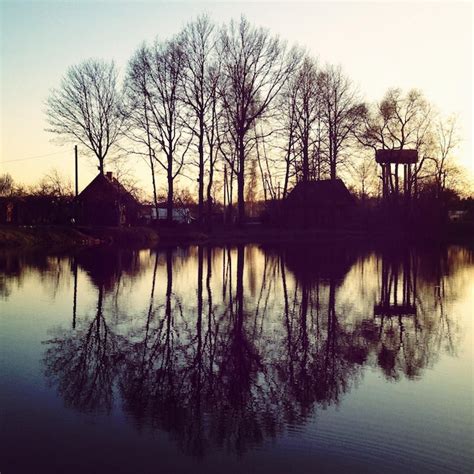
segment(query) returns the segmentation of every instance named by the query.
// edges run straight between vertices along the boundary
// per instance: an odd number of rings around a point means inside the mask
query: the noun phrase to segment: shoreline
[[[134,246],[152,246],[158,244],[158,233],[152,229],[145,227],[130,227],[126,228],[110,227],[95,227],[48,225],[24,226],[2,226],[0,228],[0,248],[4,249],[17,248],[61,248],[70,249],[105,245]]]
[[[440,232],[427,232],[423,234],[411,234],[405,231],[391,232],[374,232],[369,229],[361,230],[337,229],[333,230],[321,229],[288,229],[274,228],[257,225],[240,228],[221,228],[208,232],[193,228],[167,228],[155,229],[148,227],[100,227],[39,225],[41,226],[0,226],[0,249],[7,249],[40,248],[38,249],[59,248],[70,249],[108,245],[115,245],[121,247],[146,247],[201,244],[208,245],[233,245],[250,243],[279,245],[300,244],[304,245],[313,243],[324,244],[351,242],[356,243],[389,243],[406,242],[416,244],[443,242],[448,243],[474,244],[474,232],[469,228],[452,226],[444,229]]]

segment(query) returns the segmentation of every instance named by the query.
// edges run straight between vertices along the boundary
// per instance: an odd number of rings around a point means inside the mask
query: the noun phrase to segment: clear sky
[[[0,172],[9,172],[18,181],[30,184],[54,167],[66,176],[73,178],[73,145],[60,146],[51,142],[51,136],[45,131],[44,102],[51,88],[56,87],[68,67],[90,57],[114,60],[122,72],[131,54],[142,41],[169,37],[202,12],[207,12],[218,23],[244,15],[254,23],[268,28],[290,42],[305,46],[323,62],[339,63],[357,85],[363,97],[370,101],[379,100],[389,87],[418,88],[445,114],[456,113],[459,117],[463,143],[459,153],[460,162],[474,172],[472,150],[472,3],[439,2],[435,3],[394,2],[360,3],[235,2],[203,3],[194,1],[166,3],[162,2],[115,1],[87,2],[8,2],[0,0],[1,30],[1,58],[0,81],[1,92],[0,153]],[[80,167],[80,187],[84,187],[97,171],[93,160],[82,160]],[[137,172],[145,186],[149,186],[143,165],[137,163]]]

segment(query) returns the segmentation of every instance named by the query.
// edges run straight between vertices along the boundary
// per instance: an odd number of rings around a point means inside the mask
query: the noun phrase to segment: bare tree
[[[213,174],[213,158],[215,129],[216,97],[216,89],[219,76],[219,65],[216,55],[216,38],[214,32],[214,26],[210,19],[207,15],[203,15],[187,25],[181,34],[182,46],[184,57],[183,80],[183,100],[189,110],[187,123],[196,141],[198,160],[198,220],[202,223],[204,212],[205,164],[209,161],[209,177],[212,182]],[[209,204],[212,183],[207,190],[207,199]],[[206,154],[206,144],[209,148]]]
[[[14,181],[12,177],[9,173],[5,173],[1,175],[0,176],[0,196],[8,196],[14,193]]]
[[[254,158],[250,159],[249,174],[248,179],[246,185],[246,202],[250,204],[255,204],[257,197],[257,182],[258,178],[257,173],[257,165],[258,159]]]
[[[238,24],[232,21],[229,27],[221,31],[219,46],[221,52],[223,81],[220,87],[220,96],[226,119],[227,129],[232,145],[235,150],[236,162],[229,165],[234,167],[237,178],[238,221],[241,225],[245,218],[245,163],[254,137],[250,132],[254,123],[266,113],[291,72],[295,67],[299,58],[295,51],[286,52],[286,45],[277,37],[272,37],[267,30],[253,27],[243,16]]]
[[[176,177],[180,174],[184,164],[185,157],[190,145],[190,140],[186,137],[182,106],[180,95],[182,91],[182,70],[185,63],[185,59],[181,43],[177,38],[166,42],[156,42],[150,47],[143,46],[132,60],[129,68],[130,72],[127,78],[128,88],[138,94],[142,94],[142,105],[134,111],[140,115],[135,119],[135,123],[144,130],[144,140],[147,147],[151,163],[155,161],[166,172],[167,188],[167,219],[170,223],[172,219],[174,184]],[[153,177],[155,168],[151,165]],[[136,103],[140,102],[135,98]]]
[[[356,154],[350,165],[350,171],[351,175],[354,179],[355,188],[356,188],[362,200],[364,200],[370,195],[376,193],[377,189],[377,167],[373,156],[363,150],[361,155]]]
[[[45,195],[57,197],[73,197],[73,189],[71,181],[60,174],[56,168],[53,168],[41,179],[38,185],[34,191],[35,194],[40,195]]]
[[[46,103],[47,107],[46,113],[49,126],[47,130],[68,140],[81,143],[95,155],[99,162],[98,169],[102,175],[104,171],[104,162],[111,148],[118,139],[120,135],[123,120],[119,110],[121,98],[117,90],[117,72],[113,62],[109,63],[97,60],[86,60],[78,65],[71,67],[63,78],[60,87],[52,91]]]
[[[218,96],[217,89],[219,73],[219,68],[216,68],[214,73],[217,79],[211,82],[212,86],[211,90],[209,108],[209,118],[206,122],[205,129],[205,134],[208,150],[208,177],[206,194],[207,204],[208,226],[212,226],[212,212],[213,204],[214,177],[218,160],[218,124],[220,117],[220,110],[218,104]]]
[[[230,135],[225,131],[228,130],[227,116],[224,112],[221,117],[217,122],[217,144],[218,150],[223,162],[223,189],[223,202],[225,211],[224,218],[225,222],[229,223],[233,222],[234,185],[237,166],[237,160],[236,151],[232,144]]]
[[[400,89],[389,89],[380,103],[376,104],[371,110],[366,110],[362,127],[357,133],[359,141],[374,150],[379,149],[416,149],[421,157],[412,176],[415,186],[415,194],[417,181],[423,178],[421,171],[425,162],[429,155],[432,148],[432,110],[430,105],[426,100],[421,92],[417,90],[411,90],[404,95]],[[390,187],[392,191],[398,189],[398,164],[396,164],[394,175],[395,183],[390,176]]]
[[[327,130],[328,142],[328,156],[330,176],[331,179],[336,179],[337,175],[337,167],[344,159],[344,152],[353,137],[353,133],[356,129],[365,109],[364,105],[359,101],[356,90],[348,77],[344,75],[340,67],[331,66],[327,66],[320,76],[320,86],[322,94],[323,119]]]
[[[280,134],[283,140],[284,177],[282,197],[285,199],[287,195],[290,180],[294,175],[296,171],[295,161],[297,134],[297,109],[296,102],[298,89],[290,86],[294,83],[293,74],[288,82],[288,87],[285,87],[280,95],[278,106],[279,111],[278,118],[281,127]]]
[[[189,149],[190,141],[185,135],[185,125],[183,121],[183,113],[180,100],[180,95],[182,84],[182,71],[185,61],[182,45],[179,40],[175,39],[162,43],[156,42],[150,51],[149,57],[151,88],[147,93],[151,114],[151,120],[153,124],[152,138],[156,140],[165,156],[164,161],[159,154],[155,155],[157,161],[166,172],[168,189],[167,200],[167,220],[171,223],[173,206],[173,188],[175,179],[180,173],[184,164],[185,155]]]
[[[313,135],[313,131],[315,124],[321,117],[321,98],[318,81],[319,77],[317,65],[315,61],[309,57],[305,57],[292,84],[289,86],[295,89],[296,129],[299,150],[301,158],[301,178],[304,183],[310,180],[310,163],[311,151],[314,140]]]
[[[113,173],[114,177],[126,191],[132,195],[137,201],[142,202],[149,200],[149,197],[141,185],[135,174],[134,163],[132,162],[127,154],[120,154],[111,159],[109,163],[109,168]]]
[[[269,196],[272,200],[275,199],[277,194],[275,188],[273,167],[275,169],[276,162],[268,158],[266,138],[269,134],[264,132],[262,126],[261,129],[260,134],[257,134],[257,130],[255,126],[255,143],[256,159],[258,163],[261,177],[264,197],[265,202]],[[257,189],[259,183],[255,183],[255,192]]]
[[[446,188],[447,183],[449,184],[450,178],[457,173],[457,167],[452,161],[452,153],[457,147],[460,141],[456,129],[457,125],[455,117],[450,117],[445,121],[439,119],[435,127],[434,148],[434,152],[431,160],[434,166],[434,177],[436,188],[436,197],[440,197]]]
[[[129,63],[127,75],[124,87],[124,101],[122,111],[125,118],[125,135],[131,143],[139,145],[139,148],[133,147],[133,153],[143,156],[149,166],[152,181],[153,201],[158,215],[158,199],[155,166],[155,158],[157,151],[158,145],[152,141],[151,136],[150,107],[148,99],[148,91],[150,87],[150,81],[148,57],[146,46],[142,45],[135,53]]]

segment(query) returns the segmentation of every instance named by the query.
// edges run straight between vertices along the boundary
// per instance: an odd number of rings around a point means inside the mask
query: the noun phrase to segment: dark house
[[[310,181],[305,183],[299,182],[287,196],[284,206],[284,220],[291,225],[307,227],[343,227],[351,221],[351,216],[355,207],[355,200],[344,184],[342,180],[337,179],[335,180],[326,180]]]
[[[119,183],[117,179],[113,178],[112,173],[108,172],[104,175],[98,174],[79,195],[76,200],[78,223],[89,225],[102,225],[109,226],[132,225],[137,223],[139,217],[140,203]]]

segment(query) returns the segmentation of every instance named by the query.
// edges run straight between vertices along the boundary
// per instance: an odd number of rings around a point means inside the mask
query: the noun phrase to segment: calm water
[[[192,247],[134,251],[95,249],[68,255],[0,254],[1,422],[1,473],[131,472],[277,473],[356,472],[472,472],[474,467],[472,314],[474,306],[474,254],[467,248],[404,249],[280,248],[249,246],[216,248]]]

